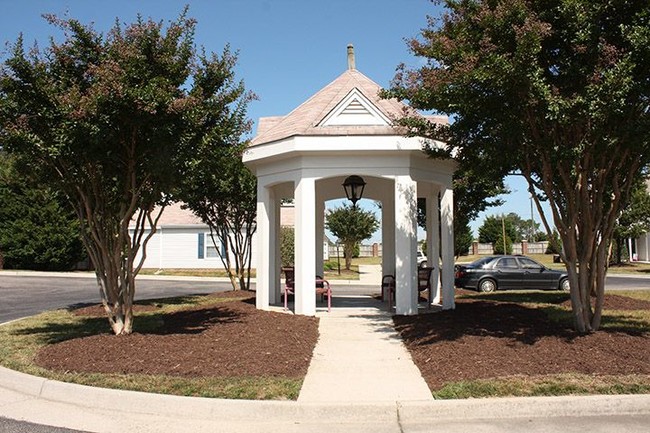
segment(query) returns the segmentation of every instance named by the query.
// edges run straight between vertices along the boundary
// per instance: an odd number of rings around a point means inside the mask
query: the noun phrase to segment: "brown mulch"
[[[246,301],[234,300],[207,307],[197,306],[164,316],[164,324],[153,333],[118,336],[104,334],[70,340],[48,346],[41,350],[37,356],[36,362],[43,367],[59,371],[134,374],[169,375],[188,377],[212,376],[229,377],[278,377],[299,378],[305,376],[318,336],[318,318],[256,310],[252,293]],[[88,314],[92,317],[103,313],[100,306],[82,308],[76,314]],[[135,309],[149,310],[152,305],[146,304]],[[241,292],[225,296],[242,297]]]
[[[446,383],[457,381],[523,375],[531,376],[564,373],[577,373],[593,375],[615,375],[650,374],[650,334],[632,330],[604,330],[588,335],[581,336],[567,326],[550,321],[544,311],[523,306],[515,303],[489,301],[467,298],[458,298],[455,310],[416,316],[395,316],[394,321],[414,360],[432,391],[439,389]],[[606,295],[607,309],[648,309],[648,302],[615,295]]]
[[[617,295],[611,295],[609,294],[605,296],[604,305],[604,310],[650,310],[650,301],[635,299],[629,297]],[[571,300],[569,299],[561,304],[561,305],[567,308],[571,309]]]
[[[394,321],[422,374],[432,390],[440,389],[446,382],[517,375],[540,375],[572,372],[597,375],[650,374],[650,335],[636,330],[603,330],[587,336],[579,336],[568,326],[550,321],[544,311],[513,303],[458,297],[455,310],[415,316],[395,316]],[[207,307],[198,306],[164,316],[164,324],[154,332],[117,337],[109,334],[80,338],[47,346],[38,354],[37,363],[44,367],[60,371],[175,375],[187,377],[214,376],[237,377],[248,376],[303,377],[306,373],[318,336],[318,318],[256,310],[252,293],[244,300],[232,300]],[[606,295],[606,309],[624,310],[649,309],[649,302],[616,295]],[[101,306],[90,306],[77,310],[75,314],[93,317],[104,316]],[[136,311],[154,311],[159,307],[155,300],[136,305]],[[220,296],[242,297],[242,292],[214,294]]]

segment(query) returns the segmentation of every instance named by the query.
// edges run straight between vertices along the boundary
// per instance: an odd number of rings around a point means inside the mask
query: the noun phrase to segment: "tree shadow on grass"
[[[396,328],[406,342],[413,342],[417,345],[429,345],[441,341],[455,341],[467,336],[499,338],[528,345],[533,345],[544,337],[556,337],[570,342],[582,336],[572,329],[572,319],[571,312],[558,306],[550,305],[538,308],[532,308],[512,303],[493,302],[478,300],[477,301],[457,303],[456,309],[433,314],[414,316],[394,316]],[[626,316],[614,318],[616,324],[602,329],[598,332],[623,333],[633,336],[640,336],[646,333],[639,327],[642,322]]]
[[[97,317],[88,317],[79,319],[74,322],[46,322],[37,326],[21,328],[12,332],[17,335],[31,336],[37,339],[38,342],[44,344],[56,344],[68,340],[102,334],[107,334],[111,331],[106,319]]]
[[[172,334],[199,334],[214,326],[240,321],[243,315],[242,313],[223,306],[215,306],[211,307],[185,310],[169,313],[154,313],[139,315],[134,318],[134,332],[142,334],[167,335]],[[73,322],[68,321],[62,322],[47,322],[37,326],[27,327],[13,331],[17,335],[33,336],[41,343],[50,345],[73,339],[112,333],[106,317],[79,317]]]

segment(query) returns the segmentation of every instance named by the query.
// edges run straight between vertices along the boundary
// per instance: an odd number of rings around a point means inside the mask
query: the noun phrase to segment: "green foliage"
[[[166,24],[140,18],[134,24],[122,25],[119,20],[106,36],[75,20],[47,16],[48,21],[63,32],[62,43],[53,37],[45,50],[35,48],[26,53],[21,37],[12,45],[0,73],[0,143],[33,173],[55,190],[63,192],[74,206],[81,225],[84,245],[96,269],[105,306],[110,310],[109,321],[114,333],[131,333],[132,305],[135,292],[135,277],[141,267],[146,246],[164,206],[176,192],[207,145],[226,151],[239,146],[240,134],[249,124],[241,125],[250,96],[232,76],[236,58],[226,46],[221,55],[206,54],[194,44],[196,21],[186,17],[187,9],[179,18]]]
[[[634,186],[632,192],[628,201],[623,208],[616,225],[615,232],[616,239],[636,238],[647,232],[650,232],[650,194],[648,191],[647,178],[644,176],[637,181]]]
[[[454,198],[454,211],[455,255],[458,256],[465,253],[470,246],[473,240],[469,223],[477,218],[479,213],[491,207],[502,205],[504,201],[495,197],[509,192],[503,183],[503,173],[496,174],[482,170],[477,170],[470,162],[465,165],[462,161],[459,167],[455,172],[453,180]],[[426,199],[417,199],[417,216],[418,224],[421,228],[426,229]]]
[[[512,212],[505,216],[512,224],[517,234],[515,238],[513,238],[514,241],[519,242],[526,240],[534,241],[536,237],[539,232],[539,223],[534,222],[530,219],[525,220],[521,218],[517,213]]]
[[[462,193],[463,188],[471,183],[469,178],[454,180],[454,249],[456,257],[466,254],[471,246],[474,239],[469,222],[477,216],[479,212],[491,206],[495,206],[501,204],[500,200],[491,200],[489,197],[500,194],[505,193],[505,189],[495,187],[490,193],[485,190],[481,193],[475,192],[471,193]],[[426,199],[418,199],[417,204],[417,216],[418,224],[421,228],[426,229]],[[426,251],[426,241],[420,247],[422,251]],[[479,179],[475,179],[474,186],[479,182]]]
[[[511,219],[507,218],[504,214],[499,216],[488,216],[479,228],[479,242],[484,243],[491,243],[496,244],[500,239],[502,242],[504,227],[506,237],[512,241],[514,238],[516,242],[517,240],[518,233]]]
[[[456,257],[467,254],[468,251],[472,245],[474,239],[472,231],[469,223],[462,224],[459,220],[454,220],[454,253]]]
[[[535,233],[533,241],[536,242],[538,242],[549,241],[549,237],[546,232],[541,231],[539,231]]]
[[[549,242],[546,253],[549,254],[560,254],[562,247],[561,239],[557,230],[554,230],[551,237],[549,238]]]
[[[34,184],[26,176],[22,176],[13,169],[11,161],[5,153],[0,150],[0,249],[4,262],[4,267],[10,269],[27,269],[49,271],[70,270],[74,264],[83,259],[84,253],[79,231],[79,224],[76,217],[59,195],[46,186]]]
[[[506,234],[505,243],[505,248],[504,245],[504,241],[503,237],[498,238],[496,242],[495,241],[493,245],[495,254],[512,254],[513,251],[511,238]]]
[[[625,241],[630,238],[634,239],[650,231],[650,195],[648,191],[647,176],[638,179],[633,188],[632,192],[617,221],[614,230],[613,249],[613,253],[616,263],[620,264],[625,260],[630,261],[629,252]]]
[[[554,218],[553,224],[543,221],[547,233],[556,226],[564,245],[563,252],[576,302],[576,328],[581,332],[589,332],[599,327],[600,313],[590,307],[591,296],[604,297],[603,273],[606,269],[606,253],[613,234],[614,223],[634,184],[650,161],[650,129],[648,102],[650,95],[650,35],[648,20],[650,5],[646,2],[612,2],[608,0],[456,1],[442,1],[448,11],[439,21],[433,21],[409,46],[414,54],[427,60],[421,68],[411,71],[402,65],[386,95],[407,101],[415,108],[453,116],[454,121],[448,127],[433,124],[420,117],[408,117],[399,122],[414,134],[445,141],[450,146],[434,155],[455,158],[462,166],[469,166],[494,178],[509,172],[518,172],[525,177],[538,209],[542,199],[547,199]],[[578,272],[589,274],[579,279]]]
[[[280,244],[281,266],[294,266],[295,252],[295,232],[293,227],[283,226],[280,230]]]
[[[373,233],[377,230],[379,223],[374,213],[370,211],[365,211],[351,205],[345,205],[327,212],[325,227],[344,245],[345,269],[350,271],[351,260],[354,255],[354,250],[358,245],[363,240],[371,237]]]

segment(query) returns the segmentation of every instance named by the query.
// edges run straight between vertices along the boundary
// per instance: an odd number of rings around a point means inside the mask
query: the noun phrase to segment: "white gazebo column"
[[[316,230],[315,261],[315,270],[317,275],[324,277],[324,234],[325,226],[325,201],[317,194],[316,203]]]
[[[395,199],[394,207],[395,211],[395,246],[396,310],[396,314],[403,315],[414,315],[418,313],[417,295],[418,297],[417,284],[417,191],[416,184],[410,176],[395,176],[395,187],[394,191]]]
[[[426,230],[427,238],[427,263],[429,267],[433,267],[431,278],[431,285],[432,289],[431,302],[435,304],[439,304],[441,299],[440,292],[440,236],[439,199],[438,201],[439,190],[439,186],[431,184],[426,199],[426,222],[427,226]]]
[[[442,293],[443,309],[455,309],[454,288],[454,241],[453,218],[453,189],[446,187],[442,190],[441,201],[441,235],[442,265]]]
[[[273,208],[273,217],[269,220],[271,221],[270,242],[271,242],[270,247],[272,251],[272,256],[276,259],[273,261],[269,261],[273,271],[270,283],[270,304],[279,304],[282,300],[282,291],[280,282],[282,261],[280,250],[281,225],[281,206],[279,198],[272,189]]]
[[[295,314],[315,316],[315,263],[316,229],[315,182],[314,178],[302,177],[297,182],[295,193]]]
[[[382,275],[395,275],[395,200],[394,194],[388,194],[382,201],[381,218],[382,216]]]
[[[278,276],[276,268],[271,265],[276,263],[277,250],[275,242],[271,242],[276,238],[277,228],[276,210],[277,204],[272,189],[264,184],[262,180],[258,179],[257,195],[258,199],[257,204],[257,221],[258,245],[256,270],[257,274],[256,281],[256,306],[258,309],[269,310],[270,296],[271,290],[275,294]]]

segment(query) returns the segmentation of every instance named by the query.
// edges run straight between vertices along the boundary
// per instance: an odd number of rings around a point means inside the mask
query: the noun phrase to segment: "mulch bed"
[[[518,375],[541,375],[573,372],[597,375],[611,375],[650,374],[650,335],[631,330],[602,330],[591,335],[580,336],[569,327],[551,322],[543,311],[518,304],[458,297],[456,310],[415,316],[395,316],[394,322],[432,391],[439,389],[447,382]],[[244,300],[233,300],[208,307],[194,307],[165,316],[164,324],[154,332],[117,337],[107,334],[75,339],[48,346],[38,354],[37,363],[44,367],[60,371],[152,374],[191,377],[212,376],[239,377],[248,376],[303,377],[306,373],[318,336],[318,318],[256,310],[252,293]],[[606,295],[606,309],[615,310],[649,309],[648,302],[615,295]],[[100,306],[91,306],[77,310],[74,314],[99,317],[104,314]],[[150,311],[160,307],[153,301],[139,304],[135,310]],[[214,295],[241,297],[242,291]]]
[[[118,336],[106,334],[75,339],[48,346],[39,352],[36,362],[43,367],[57,371],[165,375],[189,377],[215,376],[224,377],[276,377],[299,378],[306,374],[318,336],[318,318],[257,310],[254,304],[254,294],[243,294],[249,298],[243,301],[234,300],[207,307],[194,307],[165,316],[164,324],[153,333]],[[95,317],[104,315],[102,306],[92,306],[77,310],[75,314]],[[136,307],[136,311],[141,310],[149,311],[159,307],[146,303]],[[235,292],[224,296],[241,297],[243,292]],[[214,296],[224,297],[223,292]]]
[[[468,380],[523,375],[531,376],[564,373],[579,373],[593,375],[613,375],[650,374],[650,335],[630,330],[601,330],[593,334],[581,336],[568,327],[550,321],[543,311],[513,303],[489,301],[467,298],[458,298],[455,310],[416,316],[394,316],[395,324],[424,378],[432,390],[440,389],[445,383]],[[649,308],[648,302],[615,295],[606,295],[606,309],[632,310]]]
[[[650,301],[635,299],[629,297],[617,295],[608,295],[605,296],[604,306],[604,310],[650,310]],[[571,309],[571,300],[569,299],[561,304],[561,305],[567,308]]]

